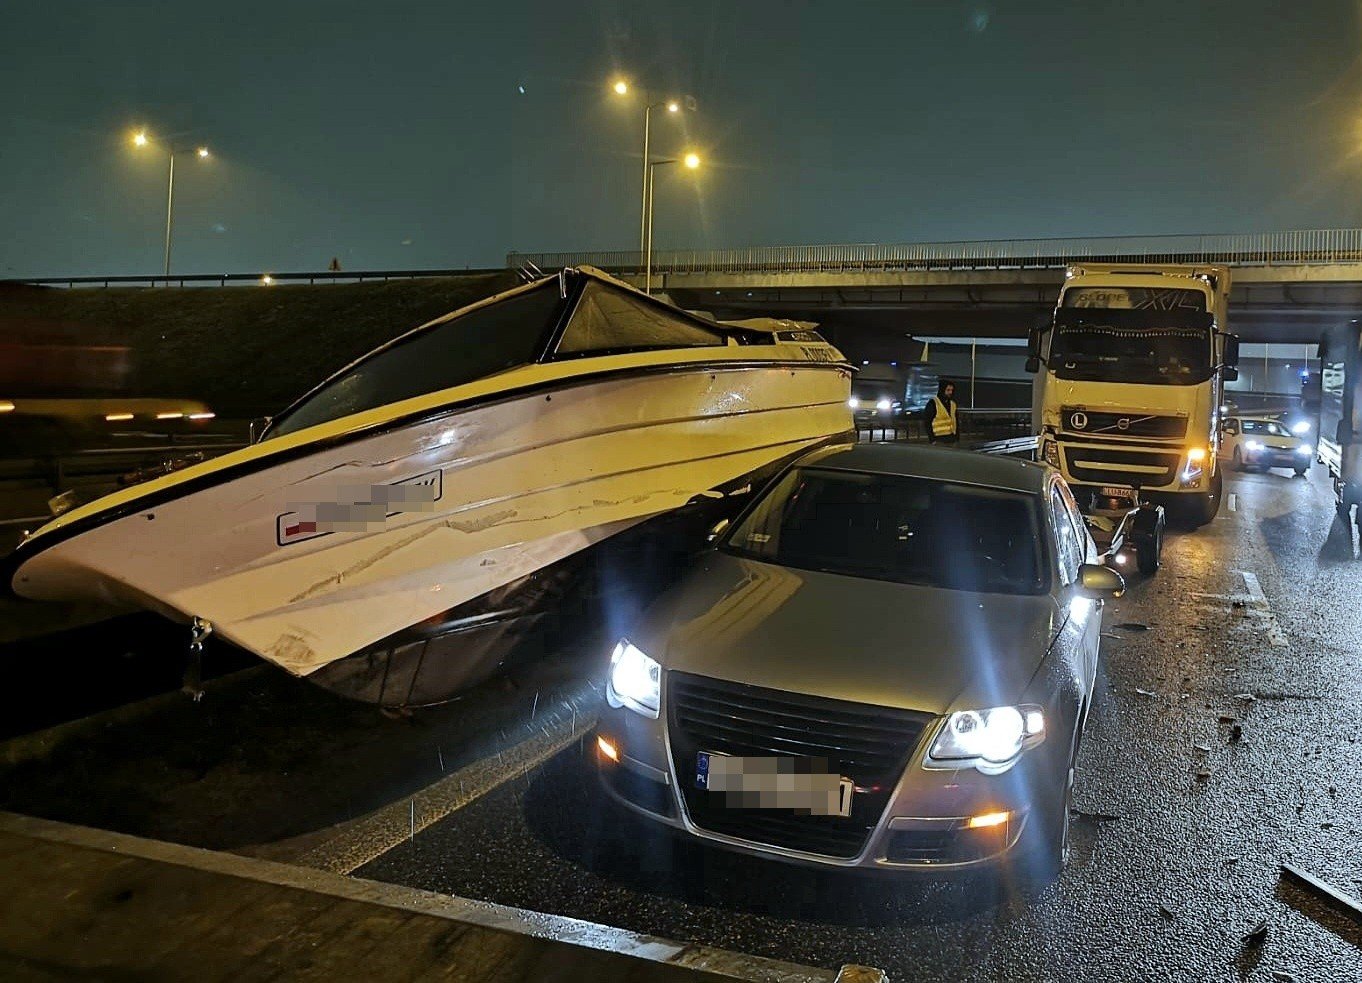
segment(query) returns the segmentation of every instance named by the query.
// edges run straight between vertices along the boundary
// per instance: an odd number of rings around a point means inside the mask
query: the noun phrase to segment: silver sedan
[[[609,658],[607,701],[593,748],[605,790],[625,807],[696,839],[738,851],[821,867],[946,872],[1026,858],[1027,872],[1053,879],[1066,858],[1074,765],[1095,679],[1103,598],[1119,595],[1124,582],[1103,565],[1064,481],[1048,466],[939,448],[867,445],[816,451],[793,464],[729,527],[715,528],[715,550],[652,606]]]

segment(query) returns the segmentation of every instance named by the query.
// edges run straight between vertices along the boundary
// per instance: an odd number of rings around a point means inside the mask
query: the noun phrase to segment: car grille
[[[1181,453],[1130,451],[1080,445],[1068,445],[1063,448],[1067,473],[1073,480],[1088,483],[1119,485],[1135,485],[1157,487],[1170,484],[1181,462]],[[1122,465],[1140,468],[1157,468],[1157,471],[1125,470]],[[1095,464],[1111,465],[1116,467],[1094,467]]]
[[[1154,416],[1138,413],[1122,413],[1103,411],[1090,411],[1080,407],[1066,406],[1061,409],[1062,429],[1066,432],[1083,435],[1094,435],[1120,437],[1146,437],[1172,439],[1181,439],[1185,437],[1187,428],[1187,418],[1178,416]]]
[[[801,695],[675,672],[667,674],[666,698],[671,749],[687,812],[695,825],[712,832],[757,843],[839,858],[856,857],[880,818],[928,722],[934,718],[929,714]],[[730,808],[723,795],[695,787],[696,755],[701,751],[750,756],[784,756],[828,759],[830,769],[852,780],[857,787],[849,817],[805,815],[793,811]]]

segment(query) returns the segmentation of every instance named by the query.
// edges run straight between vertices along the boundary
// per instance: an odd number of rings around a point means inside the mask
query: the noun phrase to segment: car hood
[[[670,671],[679,671],[792,692],[942,714],[956,708],[999,705],[1020,701],[1063,620],[1052,597],[988,594],[897,584],[778,566],[715,552],[655,604],[631,640]]]

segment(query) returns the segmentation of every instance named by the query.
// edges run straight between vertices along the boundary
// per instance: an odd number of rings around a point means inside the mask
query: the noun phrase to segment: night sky
[[[160,272],[164,213],[165,157],[129,145],[132,128],[213,148],[211,160],[178,159],[175,259],[177,272],[323,270],[334,255],[346,270],[501,265],[508,250],[637,248],[642,108],[608,91],[618,72],[663,94],[693,94],[698,111],[655,125],[657,153],[698,149],[702,171],[658,170],[657,247],[1330,228],[1362,224],[1362,77],[1357,0],[894,2],[773,2],[750,0],[539,2],[143,2],[2,0],[0,25],[0,276]]]

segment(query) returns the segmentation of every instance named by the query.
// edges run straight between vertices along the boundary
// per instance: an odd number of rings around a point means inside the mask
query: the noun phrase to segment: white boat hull
[[[526,578],[715,489],[725,489],[849,428],[849,372],[837,365],[715,361],[641,373],[586,376],[371,433],[271,457],[266,443],[176,475],[142,506],[127,503],[109,520],[62,538],[28,556],[13,573],[12,588],[24,597],[52,600],[96,598],[151,609],[182,620],[203,618],[224,638],[300,676],[307,676]],[[410,687],[396,698],[366,677],[364,697],[383,702],[426,702]],[[350,679],[334,669],[325,678]]]

